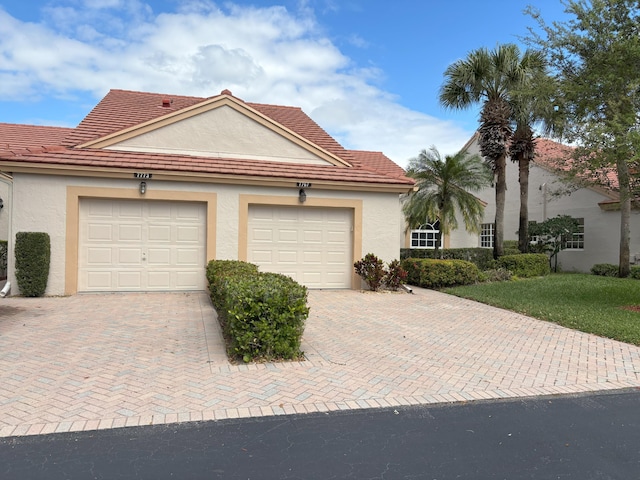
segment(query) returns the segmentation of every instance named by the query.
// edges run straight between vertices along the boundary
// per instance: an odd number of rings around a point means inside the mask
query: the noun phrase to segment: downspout
[[[5,297],[9,294],[11,287],[10,280],[9,282],[10,274],[9,276],[10,270],[9,265],[12,264],[13,252],[13,226],[12,222],[13,216],[13,179],[11,176],[0,171],[0,182],[5,183],[8,187],[8,194],[9,198],[5,200],[3,210],[6,209],[8,217],[7,246],[7,280],[5,286],[0,292],[0,297]]]

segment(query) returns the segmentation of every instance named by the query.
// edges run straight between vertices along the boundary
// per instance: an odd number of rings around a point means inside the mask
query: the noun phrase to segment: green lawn
[[[640,345],[640,313],[621,308],[627,306],[640,306],[640,281],[633,279],[622,279],[583,274],[553,274],[548,276],[507,282],[497,282],[445,289],[444,292],[528,315],[537,318],[553,322],[567,327],[633,344]]]

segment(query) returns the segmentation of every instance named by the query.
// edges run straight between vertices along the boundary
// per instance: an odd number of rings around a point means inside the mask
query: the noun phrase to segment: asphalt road
[[[101,431],[0,439],[0,479],[284,479],[422,479],[435,480],[458,479],[620,479],[640,479],[640,390],[583,396],[534,398],[520,400],[353,411],[129,428]]]

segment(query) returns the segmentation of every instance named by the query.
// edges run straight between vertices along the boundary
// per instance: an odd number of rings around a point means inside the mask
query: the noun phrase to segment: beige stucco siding
[[[14,202],[21,207],[14,210],[13,231],[44,231],[50,234],[52,252],[50,273],[46,295],[59,295],[76,292],[68,284],[74,280],[73,267],[69,273],[69,266],[77,265],[77,258],[67,258],[67,252],[77,252],[77,233],[74,241],[73,234],[78,215],[77,208],[79,198],[96,194],[104,199],[113,194],[115,198],[139,198],[176,201],[183,200],[207,202],[215,212],[209,212],[209,218],[216,225],[208,230],[208,258],[237,259],[241,257],[241,239],[246,227],[242,225],[241,203],[246,211],[247,200],[286,205],[298,205],[298,188],[247,186],[148,180],[147,192],[143,198],[138,193],[139,180],[32,175],[19,173],[14,176]],[[307,191],[307,201],[304,205],[316,208],[352,208],[356,222],[354,228],[354,256],[373,252],[386,262],[399,257],[400,241],[398,234],[401,218],[398,194],[325,190],[310,187]],[[14,261],[10,258],[10,278],[15,284]],[[72,233],[67,238],[70,224]]]
[[[9,197],[10,188],[7,180],[0,178],[0,199],[2,199],[4,207],[0,211],[0,240],[7,240],[9,233],[9,221],[11,204],[11,200]]]
[[[186,119],[142,134],[108,147],[105,149],[132,151],[195,155],[211,157],[266,160],[307,164],[329,164],[324,160],[319,158],[308,150],[285,138],[281,135],[227,106],[223,106]]]

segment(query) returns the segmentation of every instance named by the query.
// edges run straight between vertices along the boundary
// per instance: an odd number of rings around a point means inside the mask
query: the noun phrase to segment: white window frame
[[[578,222],[579,226],[579,231],[573,234],[571,238],[566,240],[564,250],[571,250],[575,251],[584,250],[584,218],[575,218]]]
[[[421,225],[416,229],[410,231],[410,249],[430,249],[435,250],[437,236],[439,232],[439,222],[437,221],[433,223],[426,223]],[[440,244],[439,249],[443,248],[443,237],[441,234],[440,239]]]
[[[479,243],[481,248],[493,248],[494,244],[495,223],[483,223],[481,226],[481,230],[479,239]]]

